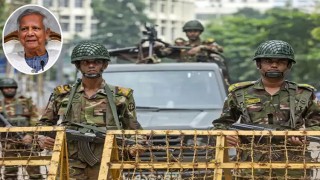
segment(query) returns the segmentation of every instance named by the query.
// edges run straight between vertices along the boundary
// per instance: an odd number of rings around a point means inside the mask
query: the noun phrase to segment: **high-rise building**
[[[93,11],[91,7],[91,0],[34,0],[34,3],[41,5],[51,10],[55,14],[58,19],[60,23],[63,34],[64,40],[65,42],[69,42],[71,40],[76,36],[86,39],[90,38],[93,31],[97,22],[93,17]]]
[[[196,8],[196,18],[202,21],[206,21],[210,19],[217,18],[223,15],[230,14],[234,13],[243,8],[251,8],[263,12],[267,10],[275,7],[279,7],[296,8],[306,12],[311,12],[315,11],[317,6],[320,2],[319,0],[195,0]]]
[[[149,18],[153,20],[157,26],[158,34],[159,38],[167,42],[172,42],[175,38],[180,37],[185,37],[184,33],[182,32],[182,28],[185,22],[191,20],[195,18],[195,9],[194,0],[145,0],[147,7],[145,13]]]

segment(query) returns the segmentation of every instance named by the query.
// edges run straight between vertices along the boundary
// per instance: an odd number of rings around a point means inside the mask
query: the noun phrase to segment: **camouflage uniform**
[[[72,120],[72,122],[89,124],[94,125],[101,127],[106,127],[106,125],[112,129],[116,129],[116,125],[114,119],[112,115],[110,106],[106,97],[107,95],[104,88],[107,85],[104,80],[95,97],[89,97],[85,95],[84,90],[82,82],[77,89],[73,99],[72,100],[72,106],[68,117],[66,118]],[[133,91],[132,89],[115,86],[108,85],[108,86],[113,94],[119,117],[121,117],[120,120],[124,129],[137,129],[141,128],[139,124],[136,119],[135,104],[133,97]],[[54,89],[53,97],[51,99],[40,120],[46,124],[51,125],[56,125],[61,117],[63,116],[66,111],[67,105],[70,97],[70,91],[73,85],[61,85]]]
[[[297,84],[293,82],[285,81],[278,92],[271,96],[265,89],[261,79],[256,81],[248,82],[243,82],[231,85],[229,88],[229,94],[224,104],[221,117],[213,121],[214,129],[228,129],[230,125],[236,122],[240,119],[240,123],[269,124],[272,126],[283,127],[283,129],[296,130],[300,128],[306,128],[306,130],[320,130],[320,103],[315,96],[313,87],[306,84]],[[248,138],[244,140],[241,136],[242,147],[252,149],[253,153],[253,158],[250,152],[243,150],[238,152],[241,161],[269,162],[270,158],[273,161],[285,161],[285,150],[279,146],[278,150],[276,145],[280,144],[284,145],[283,139],[279,139],[273,146],[272,157],[269,156],[269,149],[262,149],[267,146],[255,147],[253,150],[250,144],[246,145]],[[311,157],[308,153],[304,154],[303,147],[293,146],[298,151],[288,151],[288,157],[290,162],[297,161],[303,162],[304,158],[309,162]],[[288,170],[288,176],[298,178],[309,179],[310,170],[305,171],[308,175],[304,176],[304,170]],[[254,171],[254,176],[257,177],[262,175],[269,176],[269,171],[260,169]],[[280,169],[271,171],[276,175],[278,179],[284,178],[285,171]],[[251,170],[243,170],[240,175],[250,177],[251,175]],[[290,109],[294,109],[294,117],[290,114]],[[264,139],[261,143],[268,143],[268,140]],[[272,56],[275,58],[281,58],[277,57],[277,52]],[[273,55],[261,55],[261,57],[268,57]],[[237,178],[241,180],[246,178]]]
[[[104,130],[113,129],[117,129],[116,123],[112,113],[112,109],[107,97],[106,87],[110,88],[116,108],[120,123],[121,123],[121,128],[131,130],[138,129],[142,129],[136,118],[135,105],[132,89],[108,85],[104,80],[103,82],[95,95],[88,97],[85,93],[83,84],[78,82],[74,85],[62,85],[55,88],[53,94],[45,111],[40,120],[42,124],[53,125],[64,123],[68,125],[71,122],[91,125]],[[82,153],[79,149],[76,141],[68,141],[68,148],[70,171],[70,176],[78,180],[85,180],[89,179],[96,180],[98,177],[100,166],[100,162],[90,166],[84,159],[85,154]],[[103,46],[96,43],[90,43],[86,44],[84,43],[77,46],[88,45],[89,47],[82,52],[77,52],[76,47],[73,52],[90,59],[100,58],[107,55],[101,55],[100,57],[98,50],[106,51]],[[95,156],[100,160],[102,155],[103,147],[104,143],[90,143],[91,149]],[[71,101],[71,108],[65,119],[61,118],[67,113],[67,106],[69,101]],[[71,95],[72,88],[75,88],[75,93],[72,99]],[[93,54],[88,55],[92,50]]]
[[[5,99],[1,100],[0,113],[1,111],[4,115],[4,116],[8,118],[10,123],[14,126],[32,126],[36,125],[39,115],[38,117],[38,112],[36,107],[33,103],[32,99],[22,96],[17,97],[19,98],[13,98],[15,99],[5,101]]]
[[[15,97],[8,99],[4,99],[6,98],[1,99],[0,111],[4,117],[8,119],[9,123],[14,126],[23,127],[34,126],[38,120],[38,114],[37,109],[33,102],[31,98],[27,98],[23,96]],[[8,140],[4,141],[1,141],[2,146],[3,150],[2,154],[6,157],[11,157],[30,156],[30,152],[24,144],[18,142],[22,140],[13,140],[17,137],[11,137],[12,141]],[[5,179],[17,179],[18,167],[10,166],[5,167],[4,175]],[[0,80],[0,88],[17,88],[17,83],[13,79],[5,78]],[[28,166],[26,169],[29,175],[30,175],[30,179],[40,179],[41,177],[39,168],[37,167]],[[0,122],[1,126],[5,126],[4,122]],[[7,137],[7,135],[3,133],[2,136]]]
[[[198,41],[194,42],[187,41],[182,45],[186,47],[190,47],[194,48],[199,46],[203,46],[197,54],[193,55],[190,55],[186,53],[190,50],[188,49],[181,49],[180,52],[180,56],[178,60],[176,61],[181,62],[213,62],[220,63],[219,65],[222,63],[224,63],[224,59],[216,53],[220,53],[223,52],[222,48],[214,42],[208,43],[208,41],[202,41],[199,39]]]
[[[242,118],[243,123],[267,124],[271,123],[282,126],[291,127],[292,123],[290,120],[290,91],[295,91],[295,114],[296,120],[292,129],[296,130],[303,127],[304,125],[308,128],[317,129],[320,124],[320,112],[319,101],[315,98],[314,89],[312,86],[305,84],[297,84],[293,82],[287,81],[281,86],[280,91],[273,95],[271,95],[267,92],[265,90],[261,80],[257,81],[247,82],[243,82],[231,85],[229,88],[229,95],[224,105],[221,117],[213,122],[215,126],[224,129],[228,127],[239,119],[242,114],[243,117],[243,109],[239,104],[239,100],[237,100],[237,96],[243,96],[243,106],[246,108],[251,120],[248,123],[246,118]],[[270,122],[268,115],[272,118],[274,122]]]

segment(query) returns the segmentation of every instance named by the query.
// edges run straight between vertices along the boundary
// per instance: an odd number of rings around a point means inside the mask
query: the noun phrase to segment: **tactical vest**
[[[288,123],[287,126],[292,128],[293,129],[297,128],[296,127],[297,117],[301,117],[303,112],[305,108],[307,108],[310,98],[311,97],[314,90],[315,89],[311,86],[306,84],[297,84],[293,82],[287,81],[286,82],[288,85],[288,91],[290,98],[289,97],[290,117],[289,125]],[[252,121],[249,114],[246,106],[244,92],[245,94],[245,89],[255,84],[255,80],[250,82],[243,82],[234,84],[229,87],[229,92],[234,94],[236,99],[237,103],[241,109],[242,113],[242,118],[240,119],[244,122],[241,123],[252,123]],[[304,88],[308,90],[301,95],[300,99],[296,99],[296,94],[299,86],[299,88]]]
[[[65,110],[64,111],[62,115],[60,113],[60,118],[58,122],[63,124],[67,123],[72,121],[71,120],[76,123],[81,123],[79,117],[73,118],[75,117],[71,117],[72,109],[73,108],[78,108],[76,107],[71,107],[77,105],[82,105],[77,101],[81,101],[80,100],[78,96],[77,98],[76,91],[81,83],[81,80],[78,80],[75,84],[71,86],[69,85],[62,86],[58,86],[55,90],[55,91],[59,91],[61,93],[70,93],[67,99],[67,103],[63,105]],[[116,92],[113,86],[108,87],[107,83],[104,88],[104,92],[105,91],[107,96],[106,99],[107,103],[106,108],[110,110],[109,112],[106,112],[106,115],[112,115],[111,119],[112,118],[115,124],[115,126],[108,126],[108,125],[106,117],[103,119],[106,120],[107,129],[122,129],[122,124],[120,123],[115,103],[115,96],[113,96],[112,92]],[[110,120],[110,118],[107,119]]]

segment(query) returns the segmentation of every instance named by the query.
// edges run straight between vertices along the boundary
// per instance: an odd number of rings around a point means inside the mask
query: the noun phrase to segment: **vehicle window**
[[[197,108],[202,109],[221,108],[223,105],[223,96],[219,89],[216,75],[211,71],[144,71],[142,72],[106,72],[103,76],[109,84],[127,87],[134,89],[134,97],[136,102],[136,106],[146,107],[169,108],[188,108],[192,109]]]

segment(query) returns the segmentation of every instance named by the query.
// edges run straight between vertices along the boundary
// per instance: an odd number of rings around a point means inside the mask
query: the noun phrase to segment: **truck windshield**
[[[187,109],[214,109],[223,107],[223,102],[221,88],[218,87],[217,78],[213,71],[192,71],[182,70],[180,71],[148,71],[136,72],[138,71],[130,72],[105,72],[103,75],[108,84],[131,88],[134,90],[134,96],[137,108],[142,107],[150,107],[170,109],[180,108]]]

